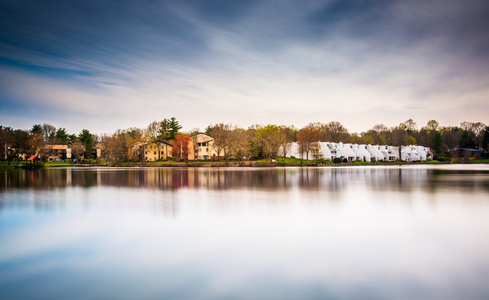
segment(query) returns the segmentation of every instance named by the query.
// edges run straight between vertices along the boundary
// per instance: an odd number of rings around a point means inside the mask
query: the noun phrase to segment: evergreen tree
[[[483,134],[482,141],[482,147],[487,151],[489,151],[489,126],[486,126],[483,132],[481,133]]]
[[[473,148],[476,146],[473,140],[470,136],[469,132],[466,130],[464,130],[460,138],[459,143],[459,147],[462,148]]]
[[[437,130],[433,138],[432,145],[434,152],[435,150],[436,155],[440,155],[441,153],[441,146],[443,143],[443,139],[441,133],[438,131]]]
[[[92,153],[94,149],[93,146],[93,135],[87,129],[83,129],[79,136],[80,141],[84,144],[85,148],[85,157],[88,158],[93,158],[93,154]]]

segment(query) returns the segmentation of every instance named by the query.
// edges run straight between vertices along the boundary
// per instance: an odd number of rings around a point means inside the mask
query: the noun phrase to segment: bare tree
[[[287,154],[291,152],[292,142],[294,141],[295,137],[295,133],[293,127],[288,127],[283,125],[279,127],[279,131],[280,131],[283,137],[280,141],[280,147],[283,157],[283,163],[285,163],[285,159]]]
[[[43,137],[46,142],[47,143],[51,145],[55,143],[56,139],[56,127],[53,126],[53,125],[46,123],[44,123],[41,127],[41,133]]]
[[[307,127],[316,128],[320,131],[321,137],[320,141],[325,142],[327,142],[329,138],[330,140],[329,131],[328,124],[327,124],[320,122],[312,122],[307,125]]]
[[[228,162],[228,157],[230,144],[231,132],[232,125],[228,124],[220,123],[211,127],[209,134],[214,140],[213,147],[219,157],[223,152],[224,156],[225,161],[226,159],[226,165]]]
[[[309,127],[305,127],[298,131],[297,136],[297,142],[299,146],[299,151],[303,158],[303,154],[306,154],[306,159],[308,160],[309,153],[313,144],[319,142],[321,137],[321,133],[320,132],[317,128]]]
[[[158,160],[161,159],[161,145],[164,141],[164,137],[162,136],[161,127],[162,122],[153,121],[153,122],[149,124],[146,130],[146,134],[149,142],[152,143],[156,144],[156,145],[158,149],[157,154],[158,152]]]
[[[401,122],[400,126],[399,126],[392,128],[391,133],[391,141],[392,145],[400,147],[400,146],[409,144],[409,136],[404,128],[405,128]]]
[[[340,123],[336,121],[332,121],[327,124],[329,139],[330,137],[330,141],[335,142],[337,143],[342,141],[345,142],[349,141],[349,134],[347,129]]]

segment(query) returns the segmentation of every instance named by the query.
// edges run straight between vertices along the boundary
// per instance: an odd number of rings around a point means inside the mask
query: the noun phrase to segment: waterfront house
[[[172,155],[172,145],[166,142],[162,142],[158,144],[154,143],[144,143],[137,146],[135,147],[142,147],[143,151],[143,154],[146,161],[156,161],[159,159],[166,159],[167,157]]]
[[[189,155],[189,160],[205,160],[216,159],[220,156],[224,156],[224,152],[221,152],[221,155],[218,154],[214,146],[214,140],[211,136],[201,133],[192,136],[189,147],[190,148]]]

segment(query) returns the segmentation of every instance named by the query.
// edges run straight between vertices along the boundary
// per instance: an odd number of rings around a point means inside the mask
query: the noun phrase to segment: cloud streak
[[[489,5],[484,1],[473,0],[469,3],[418,1],[309,1],[305,3],[294,1],[241,1],[237,3],[224,1],[132,2],[109,2],[86,1],[78,4],[54,1],[19,1],[1,4],[0,24],[4,29],[0,35],[1,98],[0,117],[12,126],[29,128],[34,123],[49,122],[76,132],[86,127],[96,132],[109,132],[131,126],[144,127],[153,120],[176,116],[187,129],[206,126],[215,122],[230,122],[243,126],[259,123],[293,124],[303,126],[310,122],[338,120],[353,131],[365,130],[378,123],[393,125],[412,117],[421,124],[433,118],[445,125],[454,125],[465,120],[488,122],[489,68]],[[29,107],[45,108],[28,111]]]

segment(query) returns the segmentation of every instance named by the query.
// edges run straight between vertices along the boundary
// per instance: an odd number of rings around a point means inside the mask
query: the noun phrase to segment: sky
[[[296,125],[299,129],[311,122],[339,121],[351,132],[364,132],[380,122],[390,127],[412,118],[420,127],[433,118],[443,126],[458,125],[464,121],[489,123],[489,1],[485,0],[411,0],[326,0],[322,1],[258,0],[228,1],[224,0],[126,1],[93,0],[77,1],[49,0],[0,0],[0,125],[28,129],[34,124],[48,123],[78,134],[84,127],[94,133],[109,133],[130,127],[146,128],[152,121],[176,117],[187,131],[217,123],[231,123],[245,128],[254,124]]]

